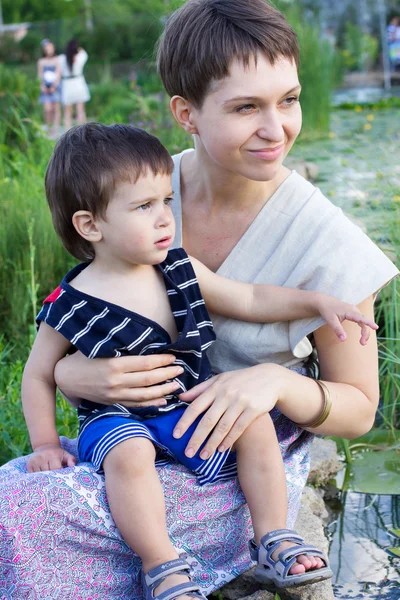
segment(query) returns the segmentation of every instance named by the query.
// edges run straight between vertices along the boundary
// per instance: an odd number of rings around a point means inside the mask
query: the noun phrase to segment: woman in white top
[[[62,77],[62,89],[61,98],[63,106],[65,131],[72,126],[72,114],[73,106],[76,105],[76,117],[78,124],[86,123],[85,103],[90,100],[90,95],[88,87],[83,74],[83,70],[88,58],[88,54],[84,49],[79,47],[77,41],[73,39],[68,42],[66,47],[65,54],[60,55],[60,62]]]

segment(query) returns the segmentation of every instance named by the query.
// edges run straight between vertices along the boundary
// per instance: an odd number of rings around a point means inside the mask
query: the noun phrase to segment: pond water
[[[400,139],[400,128],[399,109],[375,111],[358,107],[358,110],[336,110],[332,115],[330,139],[304,143],[300,138],[290,155],[318,164],[319,174],[316,184],[329,199],[352,215],[363,219],[371,236],[383,247],[387,241],[384,223],[400,200],[400,163],[399,159]]]
[[[361,220],[366,224],[369,233],[385,250],[390,248],[387,221],[400,201],[400,122],[398,109],[375,111],[358,107],[357,110],[335,111],[332,118],[331,133],[329,140],[302,143],[298,143],[291,154],[304,160],[316,163],[319,169],[319,174],[316,184],[330,199],[353,217]],[[343,491],[335,506],[336,512],[329,529],[331,538],[330,551],[330,561],[335,575],[333,580],[335,597],[343,599],[364,598],[371,600],[400,600],[400,558],[392,558],[386,553],[386,548],[400,546],[400,541],[389,534],[389,529],[400,529],[400,496],[372,495]]]
[[[390,534],[389,529],[400,529],[400,496],[358,494],[353,492],[344,492],[333,507],[336,515],[329,528],[331,539],[329,555],[334,576],[333,581],[335,598],[347,599],[360,598],[382,600],[400,600],[400,559],[389,556],[386,550],[391,547],[400,547],[400,540]]]

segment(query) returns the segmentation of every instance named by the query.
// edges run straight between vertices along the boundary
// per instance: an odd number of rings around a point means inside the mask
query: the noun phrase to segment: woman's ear
[[[198,131],[195,125],[193,120],[194,114],[194,109],[190,102],[189,102],[180,96],[173,96],[170,101],[170,107],[172,112],[175,119],[182,128],[186,131],[191,134],[198,134]]]
[[[94,243],[101,241],[102,237],[102,233],[98,227],[97,221],[94,218],[91,212],[82,210],[73,213],[72,222],[75,228],[79,235],[89,242]]]

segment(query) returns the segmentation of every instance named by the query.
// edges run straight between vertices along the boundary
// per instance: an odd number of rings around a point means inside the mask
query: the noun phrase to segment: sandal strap
[[[192,596],[198,600],[207,600],[201,591],[199,586],[191,581],[190,573],[191,571],[189,564],[182,558],[178,558],[167,562],[160,565],[151,570],[146,574],[142,573],[143,588],[147,588],[146,598],[150,597],[156,600],[172,600],[186,594]],[[154,590],[165,578],[174,573],[180,572],[189,577],[189,581],[172,587],[154,597]]]
[[[270,532],[262,537],[260,541],[260,547],[258,547],[253,537],[249,542],[249,550],[252,561],[260,561],[259,553],[262,548],[269,557],[273,553],[276,548],[278,548],[282,541],[289,541],[298,544],[305,544],[304,540],[295,530],[289,529],[279,529]]]
[[[260,545],[267,549],[267,547],[274,542],[288,541],[300,544],[304,544],[304,538],[298,534],[295,530],[287,529],[281,529],[270,532],[262,537],[260,541]]]
[[[292,547],[282,551],[279,555],[279,560],[284,563],[291,559],[292,557],[295,558],[300,555],[313,556],[317,556],[321,558],[326,564],[329,560],[325,557],[324,553],[313,546],[302,545],[298,546]]]
[[[201,594],[200,589],[197,585],[189,582],[187,582],[170,588],[155,597],[155,600],[173,600],[178,597],[187,594],[197,598],[203,600],[204,598],[203,594]]]
[[[190,575],[190,566],[184,559],[179,558],[167,562],[160,565],[149,571],[148,573],[144,574],[144,580],[147,586],[152,589],[161,583],[166,577],[170,575],[181,571],[185,571],[185,575]]]

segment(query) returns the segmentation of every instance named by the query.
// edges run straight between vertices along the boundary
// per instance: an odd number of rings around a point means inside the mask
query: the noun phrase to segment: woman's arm
[[[239,320],[252,322],[267,323],[282,321],[287,321],[322,316],[341,342],[347,338],[342,323],[346,320],[356,322],[361,328],[361,335],[360,344],[365,345],[369,339],[370,328],[377,329],[378,327],[373,320],[361,314],[357,307],[320,292],[302,290],[267,284],[252,284],[223,277],[213,272],[195,258],[190,258],[204,299],[209,310],[213,313]]]
[[[332,408],[328,419],[319,427],[310,431],[330,435],[336,435],[351,439],[359,436],[370,430],[373,425],[379,400],[379,388],[378,355],[376,333],[372,332],[368,345],[362,348],[357,342],[357,326],[346,322],[345,326],[348,338],[346,344],[339,344],[331,331],[325,326],[314,332],[314,336],[319,358],[321,378],[326,384],[330,392],[332,400]],[[290,372],[287,378],[282,400],[278,401],[277,406],[284,414],[299,424],[315,421],[321,412],[323,402],[322,393],[315,382],[306,379],[299,388],[294,389],[295,382],[290,380]],[[367,315],[373,316],[373,300],[371,296],[359,305],[360,310]]]
[[[323,409],[322,391],[315,381],[276,364],[266,364],[219,375],[180,395],[181,400],[192,402],[177,425],[174,435],[179,438],[200,414],[204,413],[187,447],[188,456],[195,454],[206,438],[210,435],[201,455],[203,459],[208,457],[218,448],[222,450],[232,446],[251,422],[275,406],[290,419],[297,423],[310,423],[317,419]],[[371,333],[370,343],[365,347],[359,346],[357,326],[347,321],[344,325],[348,340],[342,345],[326,325],[314,333],[320,360],[322,378],[326,381],[332,397],[332,410],[327,420],[319,427],[310,431],[355,439],[372,428],[379,398],[378,359],[375,331]],[[359,305],[359,309],[372,319],[373,316],[373,299],[369,298]]]

